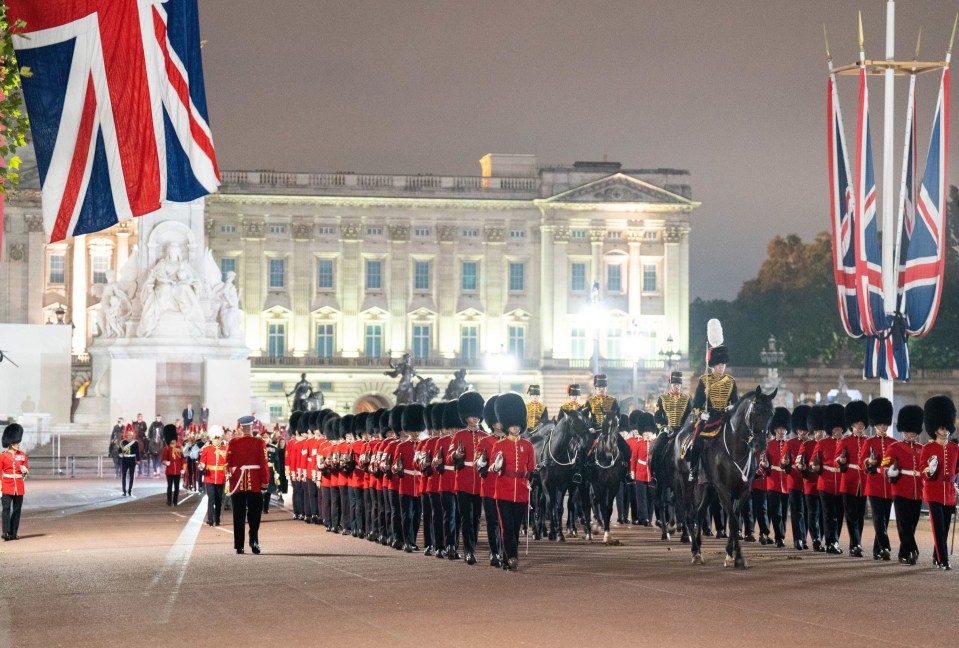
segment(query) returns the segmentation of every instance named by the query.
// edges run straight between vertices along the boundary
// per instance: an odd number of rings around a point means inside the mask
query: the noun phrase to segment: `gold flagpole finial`
[[[859,50],[861,53],[864,52],[864,35],[863,30],[861,9],[858,14],[858,36]]]
[[[823,28],[824,36],[826,51],[827,61],[831,61],[832,59],[829,46],[828,37],[827,31],[825,23],[823,23]]]
[[[955,19],[949,46],[947,53],[951,55],[952,50],[955,37],[956,33],[957,24],[959,24],[959,14],[958,12]]]

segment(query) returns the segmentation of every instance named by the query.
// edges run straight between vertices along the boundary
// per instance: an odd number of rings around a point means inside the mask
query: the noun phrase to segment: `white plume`
[[[707,339],[710,347],[715,347],[723,344],[724,338],[722,326],[719,320],[714,318],[709,320],[707,323]]]

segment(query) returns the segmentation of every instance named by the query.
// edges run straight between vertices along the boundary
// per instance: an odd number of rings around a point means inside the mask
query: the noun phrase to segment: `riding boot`
[[[699,478],[701,449],[700,446],[701,441],[697,438],[691,445],[686,454],[685,459],[689,467],[689,473],[688,482],[697,483]]]

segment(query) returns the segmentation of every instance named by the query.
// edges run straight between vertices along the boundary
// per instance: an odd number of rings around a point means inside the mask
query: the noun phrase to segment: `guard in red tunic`
[[[804,550],[809,548],[806,539],[807,532],[806,525],[806,516],[804,496],[804,485],[805,481],[800,467],[802,463],[803,445],[808,439],[808,416],[811,408],[807,405],[801,404],[795,407],[790,418],[790,426],[795,436],[789,439],[785,444],[784,455],[791,463],[786,471],[791,532],[793,539],[793,545],[796,550]]]
[[[790,412],[785,408],[776,406],[769,428],[773,435],[772,439],[768,441],[766,455],[769,466],[766,483],[767,487],[767,501],[776,547],[781,548],[785,546],[785,526],[788,507],[788,488],[787,477],[792,465],[792,459],[787,452],[785,436],[790,424]]]
[[[301,484],[298,473],[299,453],[297,433],[298,422],[302,415],[301,411],[295,411],[289,416],[287,429],[289,434],[285,449],[284,466],[286,477],[291,486],[292,493],[293,515],[294,519],[299,520],[302,514],[300,492]]]
[[[229,487],[233,505],[234,543],[237,555],[244,553],[245,525],[249,523],[249,545],[254,554],[260,554],[258,535],[262,510],[262,492],[268,488],[269,470],[266,459],[266,450],[264,442],[260,439],[250,435],[254,421],[254,416],[245,416],[238,419],[239,429],[228,445],[226,460],[226,471],[229,476]]]
[[[824,527],[821,502],[819,497],[818,484],[819,473],[812,470],[815,447],[825,437],[824,406],[816,405],[810,408],[806,425],[811,436],[802,445],[802,454],[796,459],[796,467],[803,476],[803,494],[806,513],[806,522],[813,550],[817,552],[825,552],[826,548],[823,541],[823,531]]]
[[[424,422],[427,430],[419,435],[414,447],[414,464],[418,473],[417,480],[417,490],[420,500],[421,521],[423,530],[424,555],[432,555],[432,548],[434,544],[432,533],[432,507],[427,489],[428,471],[432,470],[431,463],[426,459],[429,453],[429,459],[433,458],[429,448],[432,438],[432,414],[436,404],[430,403],[424,407]]]
[[[868,421],[868,408],[865,402],[856,399],[845,406],[846,425],[852,433],[842,438],[838,445],[836,463],[841,475],[840,491],[842,495],[845,517],[849,535],[849,548],[851,557],[863,557],[864,553],[861,544],[861,537],[864,524],[866,501],[864,471],[858,461],[866,441],[864,434]]]
[[[372,489],[371,499],[373,503],[372,530],[367,539],[372,542],[385,542],[386,532],[386,520],[385,497],[383,486],[382,453],[382,448],[385,441],[385,426],[389,416],[389,410],[382,408],[375,413],[373,436],[369,448],[369,462],[368,471],[370,475],[370,485]]]
[[[350,476],[349,486],[351,495],[351,505],[353,509],[353,526],[352,533],[353,537],[365,537],[368,529],[368,519],[366,485],[367,474],[360,460],[364,457],[368,438],[367,429],[367,423],[370,416],[370,412],[361,412],[354,420],[354,438],[352,449],[355,466]]]
[[[480,444],[487,435],[478,427],[483,415],[485,400],[477,391],[467,391],[460,395],[456,402],[458,417],[467,426],[454,434],[447,457],[448,462],[454,469],[457,502],[462,528],[465,562],[470,566],[476,563],[475,553],[478,537],[482,506],[480,478],[475,468],[475,461]]]
[[[304,458],[304,466],[305,470],[303,484],[304,509],[305,521],[309,524],[320,524],[319,489],[317,482],[316,462],[319,449],[322,439],[319,426],[322,411],[311,411],[303,414],[307,421],[307,431],[306,440],[302,443],[306,451]]]
[[[440,491],[441,471],[438,467],[443,465],[442,459],[437,459],[437,454],[442,453],[438,446],[441,439],[445,403],[434,403],[430,418],[431,436],[425,447],[422,461],[426,475],[425,488],[430,502],[431,516],[431,537],[433,544],[432,549],[425,552],[425,556],[445,557],[442,496]]]
[[[845,408],[839,404],[833,403],[826,406],[824,412],[824,427],[829,436],[825,437],[816,444],[811,462],[811,469],[819,475],[817,483],[823,517],[826,552],[832,554],[843,554],[842,549],[839,544],[844,513],[842,497],[840,493],[840,470],[835,461],[840,455],[838,447],[846,428],[845,415]]]
[[[509,435],[494,445],[491,469],[497,476],[495,493],[504,548],[504,568],[515,572],[518,568],[518,545],[520,528],[529,510],[529,479],[535,467],[534,449],[531,443],[519,436],[526,428],[526,407],[521,395],[511,392],[499,396],[495,404],[496,417]]]
[[[386,440],[383,447],[383,458],[385,470],[384,483],[388,515],[388,532],[387,545],[399,550],[403,547],[402,513],[399,492],[399,477],[396,473],[396,453],[398,442],[397,435],[402,431],[402,415],[407,405],[397,405],[390,411],[389,424]]]
[[[0,456],[0,500],[2,500],[2,537],[4,541],[17,540],[22,504],[25,490],[24,485],[24,477],[29,473],[28,456],[19,448],[23,434],[23,428],[18,424],[14,423],[6,426],[2,434],[2,445],[4,449]]]
[[[888,534],[888,524],[893,501],[892,485],[881,467],[887,448],[896,441],[886,434],[892,423],[893,405],[888,399],[880,397],[871,400],[868,405],[869,424],[874,429],[874,435],[866,440],[861,449],[858,463],[862,468],[865,481],[865,494],[869,501],[875,535],[872,555],[874,560],[891,560],[891,549]]]
[[[452,435],[463,427],[459,416],[457,401],[450,401],[443,405],[443,426],[442,435],[437,444],[437,455],[434,461],[434,465],[440,474],[439,487],[443,511],[444,555],[448,560],[457,560],[461,557],[458,551],[460,525],[459,520],[459,512],[456,494],[456,473],[452,464],[447,463],[448,457],[452,443]]]
[[[198,462],[198,466],[204,478],[206,493],[208,501],[207,516],[207,524],[211,526],[219,526],[220,522],[224,489],[226,478],[225,468],[226,454],[226,448],[222,446],[222,428],[218,426],[210,426],[211,443],[205,446],[201,452]]]
[[[764,453],[758,459],[756,472],[751,483],[750,501],[743,508],[744,527],[745,531],[744,540],[748,542],[755,542],[754,528],[758,523],[759,533],[759,543],[763,545],[771,544],[768,513],[767,490],[768,492],[767,479],[770,471],[768,458]]]
[[[915,565],[919,557],[919,550],[915,538],[915,532],[920,518],[922,503],[923,489],[920,460],[923,446],[917,442],[918,435],[922,433],[923,419],[923,409],[917,405],[907,405],[899,410],[896,427],[903,436],[903,440],[887,446],[881,464],[883,471],[891,483],[896,515],[896,523],[900,544],[898,556],[900,564]]]
[[[631,445],[630,466],[630,473],[634,481],[633,484],[635,509],[634,518],[637,525],[651,526],[651,491],[650,487],[651,477],[649,469],[649,448],[657,428],[653,414],[635,410],[629,414],[629,424],[630,432],[634,429],[642,435],[640,438],[626,440]]]
[[[489,468],[495,444],[505,436],[502,426],[496,418],[495,404],[499,397],[495,395],[485,402],[483,413],[484,422],[491,434],[483,438],[480,442],[475,463],[475,467],[481,479],[481,490],[489,549],[489,564],[493,567],[501,567],[503,562],[502,555],[502,537],[498,517],[495,495],[497,474],[490,471]]]
[[[934,542],[934,562],[939,569],[951,570],[947,541],[950,522],[955,512],[957,500],[956,485],[959,472],[959,446],[949,443],[949,436],[956,431],[956,406],[949,397],[942,395],[929,398],[924,405],[924,428],[931,441],[924,446],[920,458],[920,464],[923,483],[923,498],[928,506]]]
[[[167,484],[167,506],[178,506],[180,480],[184,467],[184,462],[182,448],[177,444],[178,434],[177,426],[171,424],[166,424],[162,431],[165,444],[161,456],[161,461],[165,469]]]
[[[415,452],[416,437],[426,429],[424,405],[418,403],[411,403],[404,408],[401,420],[401,437],[396,446],[395,472],[397,476],[401,515],[402,537],[402,549],[407,553],[418,552],[417,539],[421,517],[420,499],[417,490],[417,484],[420,474],[416,467],[414,458]]]

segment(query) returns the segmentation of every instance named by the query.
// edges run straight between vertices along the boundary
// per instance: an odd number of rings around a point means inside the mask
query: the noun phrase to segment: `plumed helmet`
[[[460,420],[465,423],[468,417],[473,417],[479,419],[483,418],[484,399],[477,391],[466,391],[459,396],[457,400],[457,409]]]
[[[854,400],[845,405],[845,418],[847,427],[851,428],[856,423],[861,423],[865,426],[869,424],[868,405],[863,400]]]
[[[846,429],[845,409],[841,404],[835,403],[831,403],[825,407],[824,418],[825,430],[829,433],[836,428]]]
[[[163,438],[166,445],[172,442],[177,441],[178,437],[178,433],[176,425],[171,424],[167,424],[163,426]]]
[[[498,399],[498,395],[494,395],[486,401],[483,413],[483,419],[488,429],[492,432],[498,420],[495,411],[495,404]]]
[[[453,429],[457,430],[461,429],[463,425],[458,412],[458,401],[453,400],[446,403],[443,407],[443,414],[442,429]]]
[[[444,400],[433,404],[434,406],[431,412],[430,425],[432,430],[439,430],[443,429],[443,420],[446,402]]]
[[[825,407],[821,405],[813,405],[810,409],[807,421],[807,430],[811,432],[826,429],[825,418]]]
[[[406,405],[397,405],[391,410],[388,423],[388,429],[398,433],[402,430],[402,416]]]
[[[502,425],[504,430],[508,432],[511,427],[518,426],[521,433],[527,429],[527,418],[526,405],[522,397],[518,394],[514,392],[509,392],[499,396],[495,404],[495,412],[498,420]]]
[[[643,411],[638,409],[634,409],[628,416],[628,425],[627,429],[631,431],[634,430],[639,430],[642,418]],[[621,424],[621,429],[624,429],[622,425]]]
[[[6,426],[2,434],[2,446],[5,448],[21,442],[23,436],[24,430],[22,426],[16,423],[11,424]]]
[[[567,392],[568,396],[572,397],[573,396],[579,396],[581,393],[581,389],[580,384],[572,384],[568,385]]]
[[[287,429],[291,431],[291,433],[295,433],[298,425],[298,421],[303,414],[303,412],[299,410],[292,412],[288,420],[288,424]]]
[[[657,433],[658,429],[656,425],[654,414],[647,412],[643,412],[640,423],[639,431],[642,433],[648,432]]]
[[[412,403],[404,408],[402,416],[402,427],[403,431],[416,434],[422,432],[426,429],[425,414],[425,407],[419,403]]]
[[[541,395],[541,390],[539,384],[530,384],[527,390],[527,394],[532,396],[536,396]]]
[[[728,350],[724,343],[724,334],[720,320],[714,318],[707,321],[707,366],[712,367],[721,364],[728,364],[729,360]]]
[[[868,413],[869,425],[873,426],[878,425],[884,425],[888,426],[892,424],[893,410],[893,404],[886,398],[882,397],[878,397],[871,400],[868,405]]]
[[[926,432],[929,437],[934,439],[936,431],[940,428],[945,428],[950,434],[956,431],[955,421],[957,412],[955,404],[948,396],[941,395],[931,397],[927,400],[924,406],[924,427]]]
[[[914,404],[910,404],[901,408],[898,414],[896,426],[900,433],[910,432],[920,434],[923,428],[924,411],[922,407]]]
[[[795,407],[792,413],[791,420],[791,429],[794,434],[801,430],[804,431],[809,431],[809,426],[808,422],[810,412],[812,408],[809,405],[801,404]]]
[[[781,428],[788,430],[790,423],[790,412],[785,407],[775,407],[772,418],[769,424],[769,432]]]

